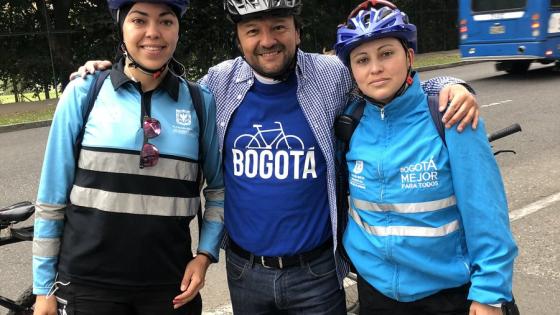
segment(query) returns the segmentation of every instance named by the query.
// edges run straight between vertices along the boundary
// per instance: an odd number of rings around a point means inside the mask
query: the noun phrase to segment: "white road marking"
[[[547,207],[555,203],[560,201],[560,193],[557,193],[537,201],[522,208],[510,212],[509,217],[511,222],[515,221],[534,213]],[[229,315],[233,314],[232,307],[230,304],[228,304],[206,312],[202,312],[202,315]],[[353,284],[351,280],[345,278],[345,287]]]
[[[557,193],[550,196],[537,201],[522,208],[510,212],[509,217],[512,222],[543,209],[547,207],[556,202],[560,201],[560,193]]]
[[[503,100],[505,101],[501,101],[492,103],[486,105],[482,105],[481,108],[490,107],[499,105],[508,103],[514,101],[512,100]]]

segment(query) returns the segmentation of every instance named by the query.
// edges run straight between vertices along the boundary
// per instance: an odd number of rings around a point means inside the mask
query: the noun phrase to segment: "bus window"
[[[554,7],[559,8],[560,6],[560,0],[551,0],[551,6]]]
[[[495,0],[491,1],[485,0],[472,0],[472,10],[475,12],[501,11],[519,9],[525,8],[527,0]],[[559,3],[560,0],[552,0]]]

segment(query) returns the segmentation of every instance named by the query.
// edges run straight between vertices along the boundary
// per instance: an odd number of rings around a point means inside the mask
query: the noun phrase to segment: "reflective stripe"
[[[113,152],[105,152],[82,149],[80,155],[78,166],[83,169],[104,172],[151,176],[192,181],[196,181],[198,165],[196,162],[193,162],[164,158],[160,156],[157,167],[149,167],[142,169],[138,168],[139,162],[139,155]]]
[[[54,257],[58,256],[60,247],[60,238],[39,238],[35,237],[33,243],[32,252],[34,256],[47,257]]]
[[[204,219],[217,222],[224,223],[224,211],[223,207],[212,207],[208,206],[209,201],[214,201],[223,202],[224,198],[224,189],[206,189],[204,191],[206,199],[204,215]]]
[[[450,197],[438,200],[426,202],[414,203],[388,204],[381,204],[375,203],[353,198],[351,198],[352,203],[354,204],[355,208],[366,211],[375,211],[380,212],[391,211],[401,213],[418,213],[425,212],[434,211],[449,207],[456,205],[456,199],[454,195],[450,196]]]
[[[349,212],[354,221],[363,229],[370,234],[378,236],[398,236],[421,237],[439,237],[447,235],[459,229],[459,221],[455,220],[445,225],[436,228],[409,226],[371,226],[363,222],[358,213],[352,208],[350,208]]]
[[[109,212],[145,215],[174,216],[195,216],[200,197],[188,198],[167,197],[118,193],[96,189],[73,186],[70,198],[72,204],[79,206],[93,208],[100,210]]]
[[[37,203],[36,206],[35,216],[42,219],[49,220],[63,220],[66,207],[66,205],[48,205],[50,204]]]
[[[224,219],[223,208],[217,207],[206,207],[204,211],[204,219],[211,221],[223,223]]]

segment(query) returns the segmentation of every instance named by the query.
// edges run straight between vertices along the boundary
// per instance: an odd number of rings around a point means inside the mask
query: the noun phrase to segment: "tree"
[[[17,90],[48,90],[53,81],[51,61],[51,51],[54,64],[56,81],[66,85],[69,74],[86,60],[99,59],[112,59],[117,50],[118,38],[116,29],[108,12],[106,0],[75,1],[71,0],[0,0],[0,72],[0,80],[11,84]],[[191,80],[201,77],[209,67],[239,54],[235,40],[234,26],[224,16],[222,0],[192,0],[185,17],[181,21],[181,35],[178,49],[175,55],[176,59],[185,65],[187,75]],[[419,52],[457,48],[456,26],[457,4],[455,0],[394,0],[395,4],[408,14],[419,30]],[[306,0],[302,14],[303,27],[301,49],[310,52],[321,52],[331,49],[336,41],[336,25],[345,22],[346,16],[362,0]]]

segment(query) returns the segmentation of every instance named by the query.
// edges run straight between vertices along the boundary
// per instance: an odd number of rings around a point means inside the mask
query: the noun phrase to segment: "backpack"
[[[205,121],[203,113],[203,101],[200,89],[200,85],[196,83],[187,80],[187,84],[199,123],[199,137],[198,141],[199,145],[199,150],[197,180],[197,185],[200,192],[201,189],[204,182],[204,177],[202,173],[202,168],[201,164],[203,159],[202,149],[203,133],[205,126]],[[79,154],[82,148],[82,143],[87,121],[95,103],[95,101],[106,79],[110,74],[110,70],[104,70],[95,78],[93,83],[90,88],[86,97],[87,107],[83,115],[83,124],[75,142],[74,153],[77,168]],[[199,238],[201,233],[202,221],[202,210],[201,203],[199,200],[198,208],[196,214],[199,231]]]
[[[347,211],[349,208],[348,198],[349,192],[348,173],[346,159],[346,154],[349,149],[349,144],[354,131],[358,125],[364,112],[365,104],[365,100],[360,99],[356,103],[352,103],[350,106],[355,105],[354,109],[349,114],[345,114],[338,116],[335,122],[335,133],[337,140],[335,161],[337,213],[337,248],[341,248],[341,253],[343,257],[350,261],[341,243],[343,234],[348,220]],[[444,113],[439,111],[439,95],[431,95],[427,97],[429,110],[436,129],[445,146],[447,146],[445,138],[445,128],[442,119]]]

